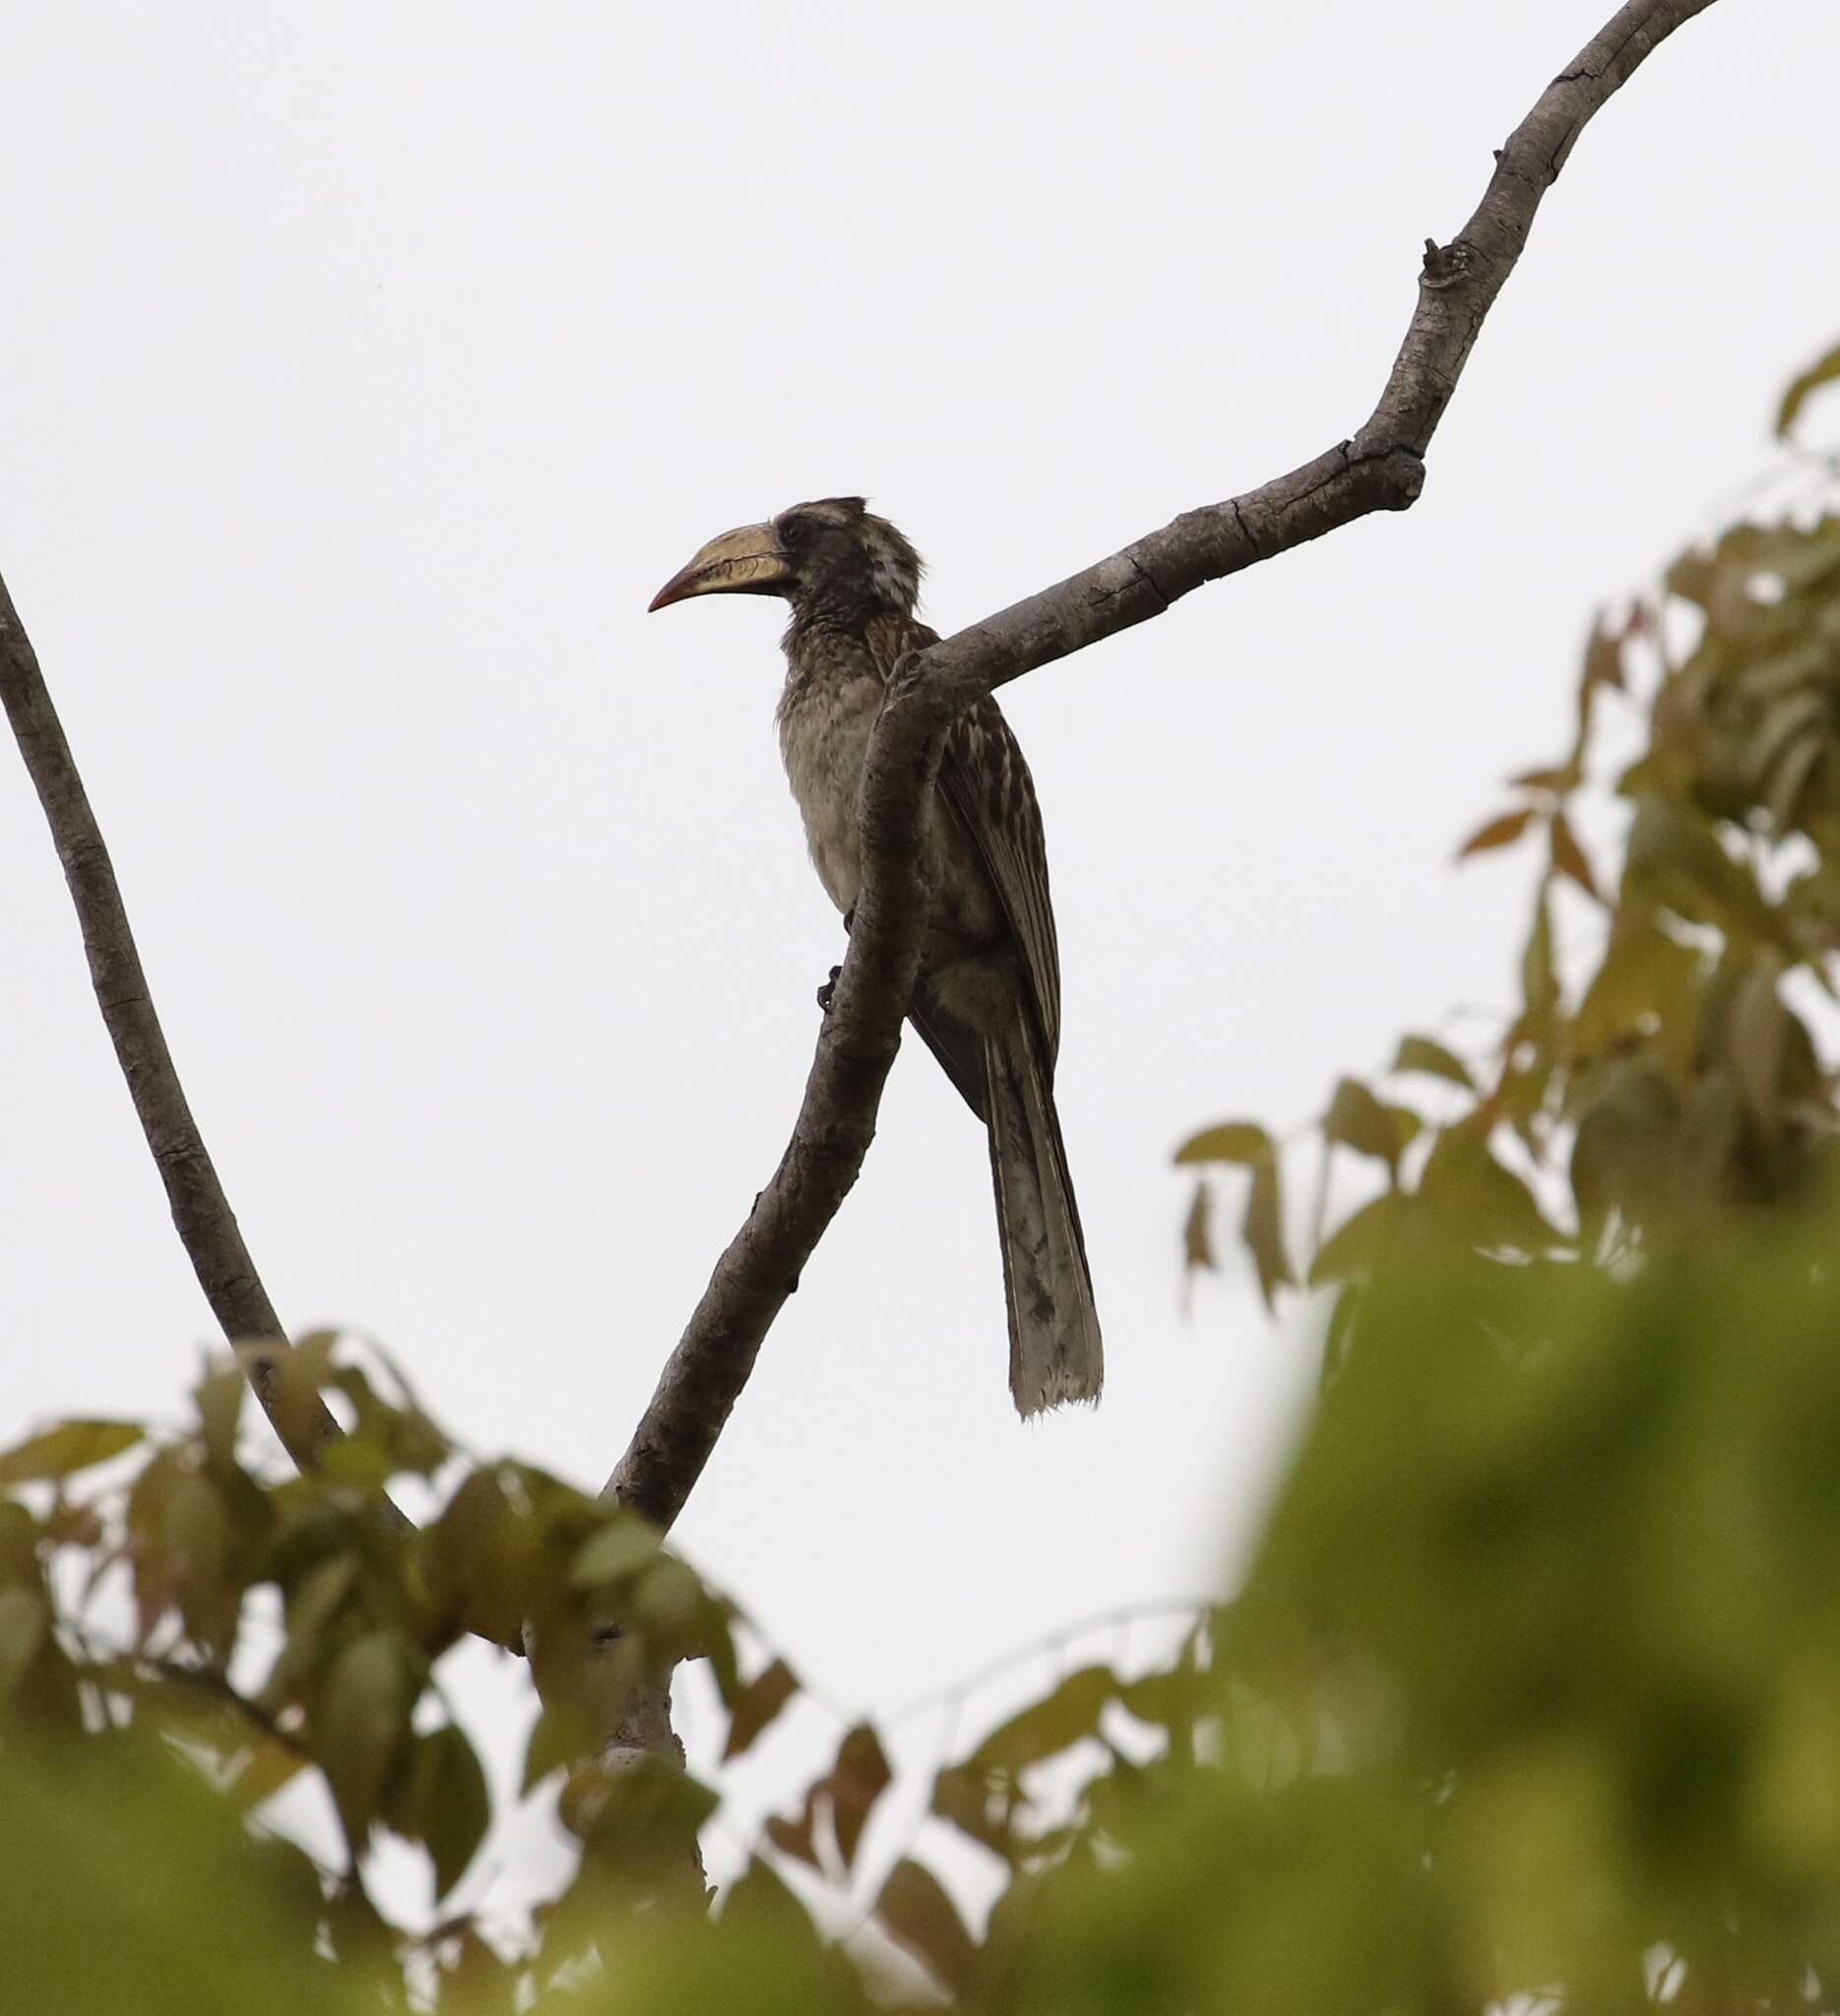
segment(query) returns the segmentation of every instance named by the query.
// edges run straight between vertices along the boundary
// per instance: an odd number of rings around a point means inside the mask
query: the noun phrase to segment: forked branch
[[[917,842],[948,724],[965,708],[999,685],[1158,614],[1192,590],[1284,552],[1374,511],[1407,508],[1422,488],[1425,456],[1487,315],[1521,254],[1538,209],[1586,124],[1660,43],[1713,0],[1630,0],[1546,90],[1503,148],[1478,210],[1448,246],[1428,244],[1414,316],[1375,410],[1361,430],[1295,471],[1229,501],[1192,511],[1080,573],[944,640],[899,666],[876,722],[861,788],[863,883],[832,1013],[824,1022],[794,1131],[780,1165],[717,1267],[605,1490],[667,1528],[682,1508],[751,1370],[763,1339],[862,1166],[920,961],[923,919]]]

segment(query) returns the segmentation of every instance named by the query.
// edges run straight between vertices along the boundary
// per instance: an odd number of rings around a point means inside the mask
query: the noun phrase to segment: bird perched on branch
[[[1052,1091],[1060,1022],[1058,956],[1039,806],[1024,755],[992,698],[961,714],[947,736],[930,826],[932,909],[910,1018],[988,1133],[1008,1310],[1011,1393],[1024,1417],[1069,1400],[1097,1400],[1103,1383],[1102,1336]],[[734,593],[783,596],[793,611],[783,642],[789,668],[777,715],[783,754],[821,883],[849,923],[861,880],[857,798],[867,746],[886,683],[900,658],[937,640],[913,614],[922,564],[909,540],[857,497],[807,502],[711,540],[653,598],[652,610],[704,594]]]

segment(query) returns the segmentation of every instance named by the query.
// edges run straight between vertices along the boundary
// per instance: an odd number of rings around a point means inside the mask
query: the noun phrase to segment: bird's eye
[[[810,520],[797,514],[790,514],[778,521],[777,531],[781,546],[789,552],[798,551],[808,543],[813,528]]]

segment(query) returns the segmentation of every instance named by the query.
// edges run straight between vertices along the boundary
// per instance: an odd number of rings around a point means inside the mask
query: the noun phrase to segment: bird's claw
[[[820,985],[816,992],[817,1003],[824,1014],[829,1015],[833,1009],[836,986],[841,973],[841,966],[833,966],[826,982]]]

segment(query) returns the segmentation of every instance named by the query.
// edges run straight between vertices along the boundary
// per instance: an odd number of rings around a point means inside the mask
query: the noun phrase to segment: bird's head
[[[861,497],[837,497],[794,505],[767,523],[738,528],[707,542],[653,599],[652,611],[700,595],[726,593],[778,595],[791,602],[795,626],[817,622],[856,626],[878,614],[913,612],[922,565],[914,547],[890,522],[869,512]]]

